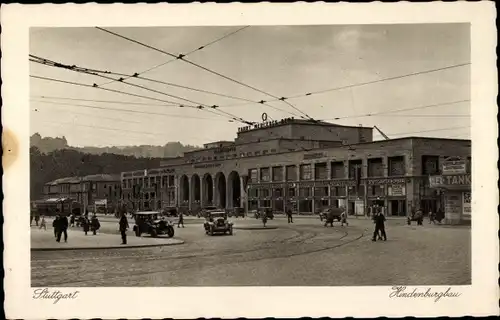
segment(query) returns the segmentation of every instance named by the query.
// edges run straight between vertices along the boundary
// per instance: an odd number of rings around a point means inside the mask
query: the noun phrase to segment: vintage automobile
[[[329,219],[335,221],[335,220],[340,222],[341,220],[341,215],[345,209],[333,207],[331,208],[327,208],[322,210],[319,215],[321,221],[326,220],[328,221]]]
[[[166,207],[162,209],[162,215],[168,217],[177,217],[179,213],[176,207]]]
[[[218,233],[222,233],[226,234],[233,235],[233,223],[227,220],[227,214],[223,211],[211,211],[213,212],[208,212],[205,218],[206,220],[204,224],[205,233],[211,235]]]
[[[206,207],[205,207],[198,212],[198,217],[202,217],[206,218],[209,213],[214,212],[219,212],[224,210],[218,208],[214,206],[208,206]]]
[[[272,208],[268,207],[263,207],[261,208],[260,208],[255,211],[254,212],[254,217],[257,219],[262,219],[262,215],[265,214],[269,220],[273,220],[274,218],[274,214]]]
[[[233,217],[237,218],[240,217],[244,218],[245,216],[244,208],[239,207],[235,207],[231,209],[227,209],[227,212],[229,217]]]
[[[153,237],[157,237],[159,235],[166,235],[170,238],[174,236],[174,228],[172,222],[169,221],[163,218],[161,219],[157,219],[160,213],[155,211],[141,211],[134,214],[136,222],[133,228],[133,231],[138,238],[144,233],[149,234]]]

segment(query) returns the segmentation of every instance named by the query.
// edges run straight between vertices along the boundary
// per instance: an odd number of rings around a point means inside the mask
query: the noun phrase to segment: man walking
[[[93,233],[93,235],[96,235],[98,229],[99,231],[100,227],[100,223],[96,215],[94,214],[91,221],[91,229]]]
[[[57,239],[60,227],[60,216],[58,215],[56,215],[54,220],[53,221],[52,225],[54,230],[54,237]]]
[[[119,227],[122,239],[122,243],[123,245],[127,244],[127,240],[126,231],[129,227],[129,224],[126,215],[126,213],[123,213],[121,216],[119,223]]]
[[[292,210],[289,208],[288,207],[287,212],[288,223],[293,223]]]
[[[184,227],[184,222],[183,213],[184,212],[180,211],[178,217],[178,227],[177,225],[178,229],[182,223],[182,225],[183,229]]]
[[[60,242],[62,233],[64,233],[64,241],[67,242],[68,235],[67,234],[67,230],[69,222],[66,216],[61,216],[59,219],[59,227],[57,235],[57,242]]]
[[[385,216],[380,212],[376,214],[375,218],[374,216],[375,228],[375,232],[374,230],[372,241],[376,241],[380,231],[384,241],[388,240],[387,239],[385,229]]]

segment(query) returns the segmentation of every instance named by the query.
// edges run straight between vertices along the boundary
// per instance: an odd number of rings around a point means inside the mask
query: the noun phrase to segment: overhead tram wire
[[[182,54],[177,56],[171,53],[146,44],[119,34],[103,28],[95,26],[97,29],[110,34],[128,41],[132,42],[150,49],[172,57],[178,60],[181,60],[196,67],[230,81],[258,92],[273,98],[277,101],[279,100],[284,102],[288,98],[283,97],[279,97],[247,84],[235,79],[229,77],[213,70],[191,61],[184,58]],[[276,110],[289,113],[284,110],[271,105],[266,102],[268,101],[261,100],[259,103],[267,106]],[[302,114],[309,119],[313,119],[301,110],[294,106],[288,102],[287,104],[297,111]]]
[[[127,82],[121,82],[131,86],[136,87],[153,92],[171,97],[181,100],[193,103],[199,106],[195,106],[185,105],[179,104],[179,107],[184,107],[184,106],[201,110],[221,116],[222,115],[216,112],[224,113],[227,116],[234,120],[247,124],[253,124],[253,123],[235,115],[222,110],[218,110],[212,111],[210,106],[191,100],[187,99],[174,95],[168,94],[163,92]],[[32,55],[30,56],[43,61],[38,61],[30,58],[30,61],[44,65],[52,67],[61,68],[80,73],[92,75],[103,78],[117,80],[111,77],[104,76],[96,72],[97,70],[88,69],[79,67],[75,65],[71,66],[56,62],[43,58]],[[165,101],[173,103],[178,103],[171,101],[165,100]],[[98,87],[95,83],[93,87]]]
[[[435,104],[421,106],[408,108],[400,109],[370,113],[359,115],[355,115],[339,117],[319,120],[322,121],[340,120],[344,119],[359,118],[375,116],[390,115],[391,113],[395,113],[399,112],[419,110],[429,108],[438,107],[456,104],[466,102],[470,102],[470,99],[462,99],[464,100],[459,100],[450,102]]]
[[[414,134],[421,133],[434,132],[451,130],[460,129],[470,128],[471,126],[469,125],[467,126],[449,127],[445,128],[435,129],[425,130],[409,132],[391,133],[387,133],[387,135],[401,135]]]
[[[152,104],[133,102],[128,101],[108,100],[102,100],[86,99],[80,98],[62,97],[48,96],[40,95],[38,96],[31,96],[34,98],[48,99],[55,100],[64,100],[75,101],[96,102],[100,103],[121,104],[135,105],[154,106],[167,106],[178,107],[178,104],[173,104],[169,105],[163,104]]]
[[[191,116],[177,115],[173,114],[169,114],[154,112],[143,111],[127,109],[115,108],[108,108],[96,106],[92,106],[83,104],[79,104],[63,103],[58,102],[46,101],[36,100],[32,99],[32,101],[48,104],[60,105],[71,106],[101,110],[112,111],[125,112],[138,114],[155,115],[161,116],[178,118],[193,119],[213,121],[221,121],[224,119],[214,118],[206,118]]]
[[[109,74],[123,77],[117,80],[118,82],[122,82],[131,78],[134,78],[142,80],[148,81],[165,85],[184,89],[208,94],[228,98],[248,102],[254,104],[260,104],[260,102],[245,98],[235,96],[226,94],[218,93],[206,90],[191,87],[168,82],[150,78],[139,76],[138,73],[133,74],[133,75],[115,72],[110,71],[91,69],[83,68],[81,69],[87,70],[91,70],[98,73],[105,74]],[[290,114],[297,116],[297,114],[291,113]],[[220,106],[211,106],[217,108]]]
[[[357,87],[378,83],[400,79],[408,77],[437,72],[465,66],[472,64],[469,61],[468,63],[464,63],[452,65],[434,69],[430,69],[422,71],[405,74],[366,82],[358,83],[326,89],[317,91],[313,91],[306,93],[288,97],[287,99],[294,99],[316,95],[325,93],[335,91]],[[240,104],[225,105],[220,107],[226,107],[243,106],[247,104],[242,103]],[[270,100],[268,102],[276,101],[280,99]]]
[[[210,42],[186,53],[182,55],[185,56],[183,57],[188,56],[209,46],[214,44],[235,34],[245,29],[251,27],[249,26],[245,26],[243,27],[238,29],[221,37]],[[154,66],[142,71],[137,73],[137,75],[140,75],[148,72],[178,60],[179,59],[175,58]],[[117,81],[111,81],[104,83],[100,84],[100,86],[107,85]],[[133,76],[126,76],[125,80],[132,77]]]
[[[106,119],[115,121],[119,122],[130,123],[134,123],[138,124],[142,123],[140,121],[126,120],[125,119],[108,117],[103,116],[99,115],[98,118],[101,119]],[[96,118],[97,117],[93,114],[83,113],[72,111],[71,110],[71,114],[75,114],[92,118]],[[49,105],[52,107],[54,107],[60,110],[68,111],[67,110],[67,108],[60,107],[53,105]],[[39,112],[39,110],[35,108],[33,111],[39,114],[46,113],[44,112]]]

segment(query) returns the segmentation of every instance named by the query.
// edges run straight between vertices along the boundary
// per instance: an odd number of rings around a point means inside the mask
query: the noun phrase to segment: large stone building
[[[350,214],[366,214],[372,205],[381,205],[388,215],[406,215],[417,207],[426,211],[444,208],[442,188],[431,188],[428,177],[440,174],[445,159],[458,156],[470,163],[471,147],[470,140],[411,137],[379,141],[372,141],[372,128],[346,126],[314,121],[287,119],[239,129],[235,141],[222,141],[206,144],[203,149],[185,153],[184,156],[163,162],[161,168],[121,173],[121,179],[124,201],[134,208],[147,208],[156,209],[166,206],[177,206],[193,210],[208,206],[216,206],[229,209],[239,207],[249,210],[259,207],[271,207],[278,212],[290,207],[295,213],[304,214],[315,213],[327,206],[346,206]]]

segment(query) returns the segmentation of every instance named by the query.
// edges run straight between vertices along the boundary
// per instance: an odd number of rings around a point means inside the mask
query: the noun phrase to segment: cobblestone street
[[[404,220],[388,220],[387,225],[388,241],[371,242],[373,224],[369,220],[351,218],[349,227],[325,228],[317,218],[296,218],[293,224],[288,225],[285,218],[279,217],[269,223],[270,230],[235,230],[234,236],[205,236],[200,219],[187,219],[186,228],[176,229],[175,238],[184,240],[186,244],[163,247],[83,250],[32,251],[32,286],[246,286],[346,286],[403,284],[408,285],[459,285],[470,284],[470,228],[433,225],[407,226]],[[117,232],[113,217],[102,218],[102,232],[113,234]],[[254,226],[259,224],[254,218],[235,219],[235,227]],[[70,242],[72,233],[82,232],[69,230]]]

